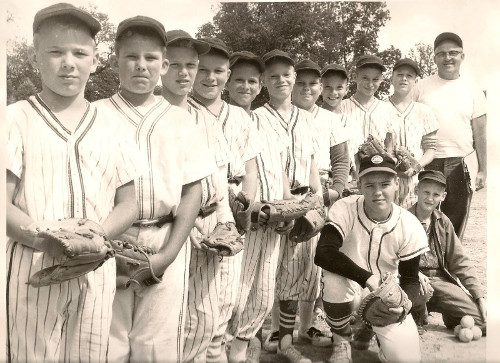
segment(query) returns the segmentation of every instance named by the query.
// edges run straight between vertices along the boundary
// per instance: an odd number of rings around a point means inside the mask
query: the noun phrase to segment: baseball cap
[[[163,41],[165,45],[167,45],[167,41],[163,24],[156,20],[152,18],[145,16],[137,16],[128,18],[120,22],[117,29],[115,39],[117,39],[128,29],[135,27],[146,27],[151,29],[155,31],[160,37]]]
[[[420,70],[418,64],[413,60],[408,58],[404,58],[399,60],[394,64],[393,71],[402,66],[406,65],[414,69],[417,75],[420,75]]]
[[[265,65],[261,58],[253,53],[248,51],[239,51],[231,54],[230,59],[230,68],[231,68],[239,61],[246,61],[255,64],[261,73],[265,70]]]
[[[319,75],[317,76],[321,77],[321,70],[318,64],[309,59],[305,59],[298,62],[295,66],[295,71],[297,72],[305,70],[310,70],[314,71]]]
[[[362,55],[364,56],[360,56],[356,62],[356,68],[360,68],[369,65],[374,66],[382,70],[382,72],[386,72],[386,68],[383,63],[382,59],[375,55]]]
[[[202,41],[209,44],[210,48],[210,50],[213,49],[217,50],[224,54],[229,60],[230,56],[230,53],[226,44],[221,40],[217,38],[209,37],[205,38],[202,38],[201,41]]]
[[[176,41],[181,40],[188,40],[192,43],[194,48],[198,54],[202,54],[207,53],[210,49],[210,45],[205,42],[192,38],[190,34],[183,30],[178,29],[176,30],[170,30],[166,32],[167,46]]]
[[[264,62],[266,64],[273,59],[278,58],[286,60],[289,63],[293,66],[296,65],[294,61],[288,53],[277,49],[275,49],[270,51],[263,55],[262,59]]]
[[[332,63],[331,64],[327,64],[321,71],[321,75],[322,77],[329,72],[339,72],[344,74],[347,79],[348,77],[348,73],[345,67],[338,64]]]
[[[86,24],[89,28],[93,37],[100,31],[101,27],[99,21],[94,18],[90,13],[82,9],[78,8],[71,4],[65,3],[58,3],[39,10],[35,15],[33,23],[33,34],[37,31],[41,23],[45,20],[52,17],[57,16],[65,15],[66,16],[73,16],[79,19]]]
[[[450,32],[443,32],[437,36],[434,42],[434,49],[436,49],[443,41],[448,40],[452,41],[457,44],[460,48],[463,48],[463,44],[462,40],[457,34]]]
[[[437,182],[446,186],[446,178],[445,176],[442,172],[433,170],[423,170],[425,171],[421,171],[418,175],[418,179],[419,181],[426,180],[432,180]]]
[[[360,177],[369,173],[374,172],[386,172],[397,175],[396,168],[396,162],[389,155],[385,155],[376,153],[370,156],[364,158],[360,160],[359,172],[358,176]]]

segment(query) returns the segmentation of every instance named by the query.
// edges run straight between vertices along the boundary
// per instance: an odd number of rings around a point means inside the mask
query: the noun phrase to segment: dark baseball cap
[[[428,180],[432,180],[437,182],[445,186],[446,186],[446,178],[444,174],[442,172],[433,170],[423,170],[425,171],[421,171],[418,175],[418,179],[419,181]]]
[[[372,66],[381,69],[383,73],[384,72],[386,71],[386,67],[385,67],[381,58],[375,55],[362,55],[364,56],[360,56],[356,62],[356,68],[359,68],[367,66]]]
[[[295,66],[295,71],[297,72],[307,70],[311,70],[317,73],[320,78],[321,76],[321,70],[318,64],[309,59],[305,59],[298,62]]]
[[[166,33],[164,27],[162,23],[152,18],[145,16],[137,16],[125,19],[119,23],[116,33],[115,39],[117,39],[127,30],[131,28],[138,27],[144,27],[149,28],[156,32],[161,38],[165,45],[167,45]]]
[[[209,51],[213,49],[218,51],[222,53],[229,59],[230,57],[230,53],[226,44],[221,40],[217,38],[211,37],[201,38],[200,40],[206,43],[208,43],[211,49]]]
[[[399,60],[394,64],[393,71],[394,71],[398,68],[405,65],[410,67],[415,71],[417,75],[420,75],[420,69],[418,65],[414,60],[408,58],[404,58]]]
[[[248,51],[239,51],[231,54],[230,59],[230,67],[231,69],[234,65],[240,61],[245,61],[249,63],[255,64],[261,73],[265,70],[265,65],[261,58],[253,53]]]
[[[373,155],[365,157],[360,160],[359,172],[358,176],[360,177],[369,173],[376,172],[385,172],[397,175],[396,168],[396,164],[395,160],[388,155],[378,154],[373,154]]]
[[[294,67],[295,63],[291,56],[286,52],[285,52],[281,50],[275,49],[270,51],[263,55],[262,59],[266,65],[272,60],[275,59],[282,59],[289,63]]]
[[[94,37],[101,30],[101,26],[98,20],[93,17],[90,13],[82,9],[78,8],[71,4],[65,3],[58,3],[39,10],[35,15],[33,23],[33,34],[37,31],[40,25],[43,21],[52,17],[59,16],[72,16],[77,18],[87,25],[89,27],[92,37]]]
[[[181,40],[189,40],[198,54],[202,54],[207,53],[210,49],[210,45],[207,43],[193,38],[190,34],[183,30],[178,29],[176,30],[170,30],[166,32],[167,46],[176,41]]]
[[[463,48],[463,44],[462,40],[457,34],[450,32],[443,32],[437,36],[434,42],[434,49],[436,49],[442,42],[447,40],[452,41],[457,44],[460,48]]]
[[[331,64],[327,64],[321,71],[321,76],[324,77],[327,73],[332,72],[332,73],[335,72],[343,73],[344,74],[346,78],[348,78],[348,74],[347,69],[343,66],[338,64],[332,63]]]

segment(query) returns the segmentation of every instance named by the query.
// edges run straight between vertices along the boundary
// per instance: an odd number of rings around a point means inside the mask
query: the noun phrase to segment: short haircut
[[[87,23],[86,23],[77,17],[70,15],[65,14],[63,15],[56,15],[46,19],[42,21],[34,32],[33,37],[33,44],[35,49],[39,48],[38,47],[38,39],[40,35],[40,30],[47,24],[56,24],[62,27],[66,30],[72,29],[85,30],[95,43],[95,38],[92,34],[91,30]]]
[[[156,39],[159,43],[163,44],[159,47],[161,47],[162,53],[165,58],[166,54],[166,47],[164,44],[164,39],[161,38],[157,31],[147,26],[135,26],[127,29],[115,39],[115,52],[118,56],[123,41],[137,35],[142,36],[148,38]]]

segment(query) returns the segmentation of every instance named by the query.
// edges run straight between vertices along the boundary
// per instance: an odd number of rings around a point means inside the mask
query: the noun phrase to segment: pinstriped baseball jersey
[[[340,110],[348,116],[347,122],[348,122],[347,130],[351,136],[351,141],[353,145],[353,149],[357,151],[359,147],[367,138],[370,135],[382,142],[386,139],[386,133],[391,131],[391,126],[395,123],[390,120],[393,114],[390,106],[385,102],[375,98],[371,105],[367,108],[362,105],[352,96],[348,99],[344,99],[341,103]]]
[[[342,124],[343,118],[345,118],[343,114],[336,114],[332,112],[314,105],[312,112],[313,118],[312,123],[316,130],[319,149],[315,156],[315,160],[319,170],[331,170],[330,151],[331,147],[342,143],[348,140],[348,136]]]
[[[219,123],[222,127],[223,132],[230,149],[230,160],[228,170],[228,178],[241,177],[245,175],[245,162],[252,159],[258,155],[262,148],[257,131],[249,116],[241,107],[230,105],[223,101],[218,115],[215,115]],[[190,104],[206,110],[211,113],[204,105],[192,97],[188,100]]]
[[[285,168],[291,187],[301,186],[305,186],[309,185],[311,162],[311,156],[315,154],[319,148],[314,129],[312,127],[312,115],[307,111],[300,109],[294,105],[292,105],[291,113],[289,119],[285,119],[281,114],[268,103],[257,110],[262,114],[267,114],[263,120],[268,120],[274,118],[274,123],[267,121],[270,129],[279,128],[278,134],[280,138],[284,136],[288,144],[288,150],[286,164]]]
[[[11,105],[7,109],[7,168],[20,179],[13,200],[13,204],[36,220],[52,220],[73,217],[86,217],[102,223],[113,208],[116,189],[139,176],[136,166],[136,149],[134,143],[128,143],[121,138],[118,123],[93,105],[88,104],[76,129],[72,132],[65,127],[38,95]],[[82,277],[46,287],[34,288],[26,284],[27,280],[40,269],[55,265],[56,259],[9,239],[7,254],[9,261],[7,276],[7,296],[8,326],[11,358],[16,361],[46,361],[63,360],[106,361],[112,302],[116,284],[115,279],[116,268],[114,259],[109,260],[100,268]]]
[[[399,261],[408,260],[428,251],[427,237],[417,218],[406,210],[394,204],[390,218],[382,223],[373,222],[364,212],[364,196],[350,196],[339,200],[329,209],[326,223],[334,226],[340,233],[343,239],[343,246],[339,249],[359,266],[377,275],[381,276],[385,271],[397,275]]]
[[[147,160],[148,173],[136,180],[136,193],[139,206],[139,219],[148,218],[156,218],[167,215],[172,211],[175,215],[175,210],[180,202],[182,186],[189,183],[202,179],[216,170],[215,160],[207,150],[205,138],[200,127],[196,126],[193,118],[187,111],[172,105],[162,97],[155,97],[155,103],[144,109],[135,107],[126,100],[120,94],[116,94],[110,98],[96,102],[99,106],[106,107],[111,117],[120,118],[126,134],[138,144],[143,160]]]

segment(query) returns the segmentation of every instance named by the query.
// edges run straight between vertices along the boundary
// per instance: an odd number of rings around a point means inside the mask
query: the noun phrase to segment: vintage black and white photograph
[[[5,7],[4,159],[5,167],[5,297],[0,362],[141,362],[245,363],[497,362],[495,344],[499,315],[493,281],[500,268],[494,258],[494,220],[489,207],[496,201],[493,163],[498,113],[491,112],[500,77],[495,63],[500,45],[499,0],[280,1],[82,0],[7,0]]]

